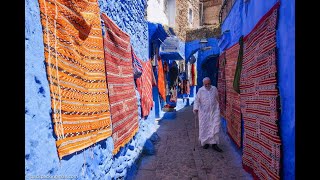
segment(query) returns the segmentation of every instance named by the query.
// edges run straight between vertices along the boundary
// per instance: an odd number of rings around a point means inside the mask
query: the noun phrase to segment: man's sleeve
[[[216,96],[216,103],[217,103],[216,107],[220,109],[219,104],[219,96],[218,89],[216,87],[215,90],[216,94],[215,92]]]
[[[198,93],[196,95],[193,107],[193,110],[198,110],[199,109],[200,101],[200,91],[198,91]]]

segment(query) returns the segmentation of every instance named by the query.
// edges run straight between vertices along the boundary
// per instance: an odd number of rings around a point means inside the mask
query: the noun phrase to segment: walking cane
[[[194,149],[193,149],[195,152],[195,148],[197,141],[197,121],[198,113],[199,112],[195,113],[194,119],[195,123],[195,134],[194,145]]]

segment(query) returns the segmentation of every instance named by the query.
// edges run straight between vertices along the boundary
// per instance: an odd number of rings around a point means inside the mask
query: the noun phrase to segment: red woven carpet
[[[114,147],[113,154],[117,153],[121,147],[128,143],[138,130],[138,108],[133,75],[133,70],[131,48],[129,35],[124,32],[106,15],[102,13],[102,18],[105,25],[105,31],[104,44],[107,79],[109,94],[110,106],[112,117],[112,127],[113,131],[112,135],[114,143]]]
[[[241,110],[243,114],[244,124],[243,157],[243,165],[246,170],[252,173],[256,179],[280,179],[280,162],[281,152],[280,147],[281,143],[279,135],[279,130],[278,126],[279,122],[279,107],[278,98],[277,79],[276,75],[277,71],[276,63],[277,59],[276,52],[276,31],[279,3],[277,3],[257,24],[254,28],[244,39],[244,53],[240,83]]]
[[[226,85],[226,110],[227,130],[229,135],[233,140],[239,148],[241,145],[241,123],[240,102],[240,94],[239,94],[235,91],[233,87],[233,83],[238,57],[240,46],[237,42],[236,44],[231,47],[225,51],[226,61],[225,71]]]
[[[105,72],[103,45],[102,33],[100,19],[99,15],[100,11],[97,1],[71,1],[63,0],[57,1],[43,0],[39,0],[40,11],[44,45],[45,60],[48,80],[50,87],[52,114],[52,119],[54,126],[54,131],[57,137],[56,143],[58,155],[60,159],[65,156],[86,148],[101,140],[105,139],[111,135],[111,124]]]
[[[217,86],[219,97],[219,103],[220,111],[220,115],[225,118],[226,116],[226,88],[225,65],[225,52],[219,56],[219,61],[218,78]]]
[[[141,98],[142,116],[144,117],[148,115],[149,115],[150,111],[153,106],[152,89],[152,75],[153,77],[152,66],[151,61],[150,60],[146,62],[140,61],[142,62],[143,72],[141,76],[141,77],[136,80],[138,90],[140,94]]]

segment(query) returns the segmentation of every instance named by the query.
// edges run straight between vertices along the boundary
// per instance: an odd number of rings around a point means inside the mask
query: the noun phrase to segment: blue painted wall
[[[233,5],[232,9],[227,17],[224,21],[221,27],[222,32],[224,32],[228,30],[230,31],[230,40],[229,45],[225,48],[220,50],[223,51],[226,49],[227,49],[239,41],[240,36],[243,35],[242,28],[242,14],[243,4],[243,0],[236,0],[235,4]]]
[[[38,176],[61,176],[80,179],[107,179],[118,178],[132,175],[136,169],[136,161],[143,151],[144,145],[147,140],[156,130],[154,111],[153,109],[146,120],[139,120],[139,130],[132,140],[114,156],[112,156],[113,142],[111,137],[98,143],[94,146],[65,157],[60,162],[57,155],[52,123],[50,115],[51,105],[50,93],[48,81],[46,75],[42,31],[38,1],[30,0],[25,0],[25,45],[26,49],[25,72],[25,169],[26,179]],[[98,0],[102,12],[106,12],[108,16],[116,22],[121,29],[128,33],[131,37],[131,43],[138,57],[144,60],[148,60],[148,30],[147,23],[144,18],[144,9],[146,4],[145,0],[128,1],[110,0]],[[139,105],[138,109],[140,117],[141,114],[139,93],[136,91]]]
[[[280,1],[281,3],[279,11],[279,17],[277,35],[278,59],[278,81],[281,100],[280,134],[283,146],[282,151],[283,158],[282,161],[282,178],[286,180],[295,179],[295,0],[291,1]],[[240,36],[249,34],[260,19],[278,0],[263,1],[255,0],[250,0],[244,4],[242,0],[237,0],[222,26],[222,32],[230,29],[231,36],[230,43],[227,48],[228,48],[237,43]]]

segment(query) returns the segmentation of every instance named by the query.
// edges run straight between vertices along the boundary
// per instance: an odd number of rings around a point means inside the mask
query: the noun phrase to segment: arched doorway
[[[208,77],[211,79],[211,83],[213,86],[217,86],[217,76],[218,70],[217,65],[218,55],[211,55],[207,57],[202,61],[198,63],[201,63],[199,64],[198,65],[199,75],[198,78],[198,85],[199,89],[203,85],[202,80],[204,77]]]

